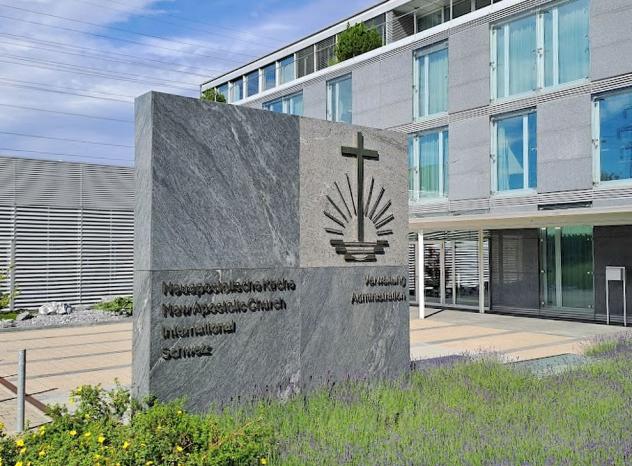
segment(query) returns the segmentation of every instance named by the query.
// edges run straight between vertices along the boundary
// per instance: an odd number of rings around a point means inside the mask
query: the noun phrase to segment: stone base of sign
[[[357,188],[357,160],[341,157],[341,146],[353,146],[359,128],[150,92],[137,100],[137,184],[133,366],[133,395],[153,395],[163,401],[185,398],[188,409],[200,411],[229,402],[269,396],[282,398],[342,380],[395,378],[405,373],[409,365],[407,254],[406,135],[362,128],[365,147],[377,151],[381,158],[365,162],[366,240],[355,240]],[[335,230],[343,232],[344,246],[335,246]],[[358,254],[355,248],[366,248],[371,254]],[[346,220],[341,227],[329,217]],[[356,262],[358,258],[375,262]]]

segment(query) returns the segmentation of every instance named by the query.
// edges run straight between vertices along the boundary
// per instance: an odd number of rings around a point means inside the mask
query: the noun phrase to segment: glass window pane
[[[270,111],[281,113],[283,112],[283,108],[282,101],[281,99],[266,103],[263,104],[263,108]]]
[[[217,88],[217,89],[220,94],[223,95],[227,102],[228,100],[228,83],[226,83],[221,85]]]
[[[240,79],[233,82],[232,85],[232,89],[231,102],[240,101],[243,97],[243,79],[240,78]]]
[[[536,20],[535,16],[531,16],[513,22],[509,24],[509,35],[508,39],[509,53],[509,62],[507,65],[509,68],[509,95],[513,95],[530,91],[536,89]]]
[[[251,96],[256,95],[259,91],[259,74],[258,70],[247,75],[247,96]]]
[[[466,14],[471,11],[471,0],[454,0],[452,7],[452,19],[457,18]]]
[[[305,76],[314,72],[314,46],[309,46],[297,52],[297,60],[298,76],[299,78]]]
[[[436,197],[440,195],[440,167],[442,163],[439,148],[439,143],[440,133],[431,133],[422,135],[419,139],[420,167],[420,188],[423,197]]]
[[[292,115],[303,116],[303,97],[302,92],[289,97],[288,100],[288,113]]]
[[[429,55],[428,80],[429,90],[428,114],[433,114],[447,111],[448,85],[448,50],[447,48]]]
[[[328,82],[328,119],[335,122],[339,122],[352,123],[352,84],[351,75],[332,81]]]
[[[475,8],[478,9],[491,5],[491,0],[476,0],[475,4]]]
[[[272,64],[263,68],[263,73],[264,77],[263,82],[264,86],[264,90],[273,89],[276,85],[276,64]]]
[[[554,69],[554,54],[553,23],[553,15],[552,11],[547,11],[543,13],[544,39],[544,59],[545,79],[544,86],[551,86],[555,84]]]
[[[588,0],[580,0],[562,5],[558,8],[559,28],[559,82],[564,83],[588,77],[589,55],[589,4]]]
[[[443,174],[444,180],[443,187],[443,191],[442,195],[446,197],[449,191],[448,186],[449,177],[448,179],[449,167],[449,140],[448,131],[442,131],[443,139]]]
[[[601,181],[632,179],[632,90],[627,92],[608,96],[599,102],[600,118],[599,132],[600,148]]]
[[[420,32],[429,29],[442,23],[442,11],[441,9],[432,13],[417,18],[417,31]]]
[[[561,240],[562,306],[570,308],[592,309],[593,299],[593,258],[592,227],[577,226],[575,227],[563,227]]]
[[[294,56],[289,56],[279,61],[280,73],[280,83],[283,84],[291,81],[295,79],[294,66]]]
[[[425,116],[426,112],[425,107],[426,109],[426,78],[425,65],[426,55],[420,54],[416,54],[415,62],[417,81],[415,84],[416,92],[416,117],[420,117]]]
[[[495,29],[496,37],[496,63],[497,97],[501,98],[506,97],[505,70],[506,70],[505,57],[505,30],[503,26]]]
[[[496,161],[497,191],[503,191],[521,189],[537,186],[537,123],[536,114],[533,112],[526,117],[522,115],[496,120],[496,140],[497,148]],[[529,177],[534,179],[525,187],[525,149],[529,151]],[[528,126],[528,141],[524,141],[526,123]]]
[[[415,117],[422,117],[447,111],[448,93],[448,49],[445,47],[441,49],[433,52],[427,52],[423,50],[419,50],[415,52],[415,72],[416,78],[415,87],[416,93],[415,100]]]

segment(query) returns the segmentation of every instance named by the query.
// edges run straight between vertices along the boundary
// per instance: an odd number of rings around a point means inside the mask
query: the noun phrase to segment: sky
[[[201,82],[242,65],[374,4],[376,0],[177,0],[0,0],[0,155],[115,165],[132,166],[134,155],[133,98],[151,90],[198,97]]]

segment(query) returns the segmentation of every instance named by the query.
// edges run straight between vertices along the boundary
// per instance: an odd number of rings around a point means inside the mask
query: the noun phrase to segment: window
[[[315,47],[316,51],[316,69],[320,70],[328,67],[335,58],[335,54],[334,52],[336,40],[335,36],[332,36],[317,43]]]
[[[250,73],[246,76],[247,88],[247,97],[255,95],[259,93],[259,71],[257,70]]]
[[[291,81],[295,79],[295,71],[294,67],[295,61],[293,55],[285,58],[279,61],[279,67],[280,85]]]
[[[443,197],[447,196],[448,190],[448,131],[445,129],[419,134],[409,137],[409,155],[408,180],[409,200],[414,201],[422,199]]]
[[[423,16],[417,17],[417,32],[420,32],[426,30],[443,23],[443,8],[429,14]]]
[[[589,45],[589,0],[579,0],[559,5],[543,12],[542,16],[544,24],[544,86],[552,86],[587,78],[588,72],[590,52]]]
[[[230,102],[235,102],[241,100],[243,97],[243,78],[241,78],[231,83]]]
[[[297,52],[297,77],[301,77],[305,76],[314,72],[314,48],[312,45]]]
[[[464,15],[471,12],[472,5],[471,0],[453,0],[452,9],[452,17],[453,19]]]
[[[217,91],[222,95],[223,95],[227,102],[228,100],[228,91],[229,87],[228,82],[217,87]]]
[[[448,51],[447,44],[444,43],[434,48],[417,50],[414,54],[414,114],[416,118],[423,117],[447,111],[448,89]]]
[[[587,78],[588,74],[590,54],[589,47],[589,0],[574,0],[542,10],[538,13],[509,22],[492,28],[492,94],[494,98],[504,98],[538,89],[562,84]]]
[[[263,71],[263,90],[268,90],[274,88],[276,85],[276,64],[272,64],[263,68],[262,73]]]
[[[270,111],[300,116],[303,116],[303,96],[301,92],[272,101],[263,104],[263,108]]]
[[[385,14],[381,15],[366,21],[364,23],[369,29],[374,28],[376,29],[382,38],[382,44],[385,45],[385,36],[386,30],[385,26],[386,22]]]
[[[628,89],[624,92],[612,94],[595,98],[593,105],[594,110],[593,137],[595,151],[594,155],[595,167],[595,182],[602,182],[632,179],[632,90]]]
[[[352,79],[350,74],[327,82],[327,120],[335,122],[352,123]]]
[[[571,308],[577,312],[577,317],[593,318],[593,228],[589,226],[564,226],[566,227],[542,228],[540,233],[541,295],[541,305],[545,308]]]
[[[536,112],[531,113],[495,119],[492,126],[492,191],[499,192],[537,188],[537,141]]]

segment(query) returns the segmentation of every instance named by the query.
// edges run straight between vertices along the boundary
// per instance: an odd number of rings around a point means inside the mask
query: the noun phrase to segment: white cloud
[[[197,97],[199,83],[281,46],[283,42],[290,42],[370,4],[365,0],[352,0],[341,6],[339,0],[311,0],[284,11],[278,9],[274,2],[260,2],[258,7],[249,7],[253,15],[241,15],[226,19],[217,25],[182,22],[168,15],[165,0],[129,0],[109,4],[111,8],[98,7],[102,0],[32,0],[27,2],[12,3],[15,7],[43,12],[48,16],[0,6],[0,15],[16,18],[12,20],[0,18],[0,131],[22,133],[133,145],[133,124],[73,117],[2,106],[4,104],[96,115],[133,121],[133,104],[76,96],[67,93],[91,94],[112,99],[124,99],[154,90]],[[96,157],[110,158],[113,163],[132,162],[134,149],[34,139],[0,134],[0,148],[13,148],[37,151],[86,155],[83,160],[104,163]],[[107,25],[130,30],[134,23],[129,24],[138,14],[182,25],[179,29],[160,22],[152,23],[157,31],[180,31],[169,35],[170,41],[128,34],[99,27]],[[29,157],[76,160],[72,157],[52,157],[23,153]],[[74,18],[96,26],[63,20],[57,17]],[[112,40],[99,35],[125,38],[128,42]],[[59,92],[42,92],[31,87],[43,87]],[[82,30],[92,34],[80,34],[66,29]],[[151,32],[162,37],[169,32]],[[12,154],[7,150],[0,150],[0,155]],[[104,60],[102,56],[109,56],[113,61]],[[178,16],[188,16],[180,11]],[[83,89],[75,91],[64,88]]]

